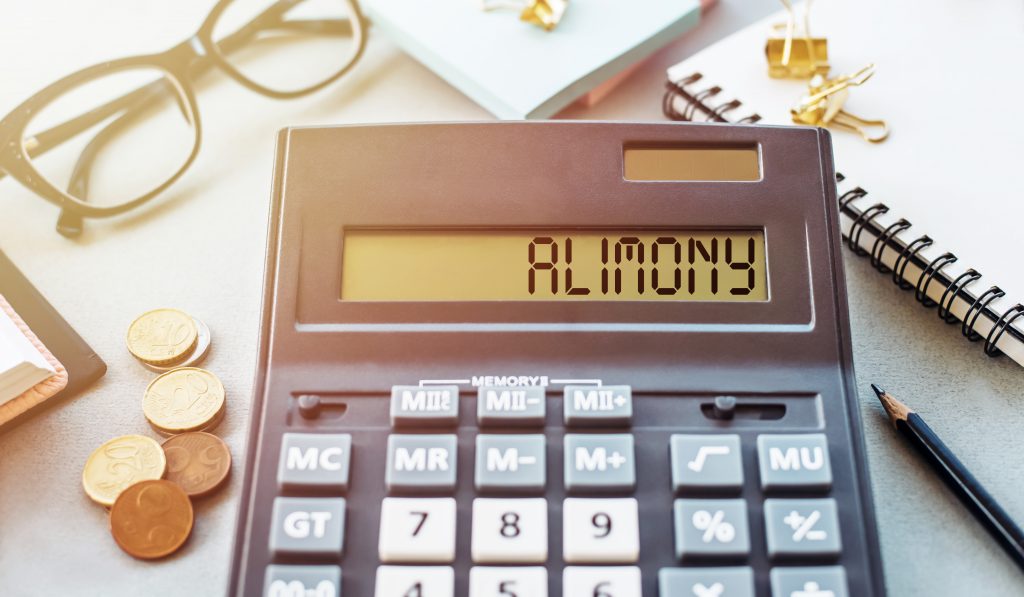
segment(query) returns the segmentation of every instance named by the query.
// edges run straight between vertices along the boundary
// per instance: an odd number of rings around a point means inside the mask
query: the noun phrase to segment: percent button
[[[675,545],[677,557],[682,560],[707,557],[745,557],[750,551],[750,544],[747,517],[747,505],[744,499],[679,499],[674,501]]]

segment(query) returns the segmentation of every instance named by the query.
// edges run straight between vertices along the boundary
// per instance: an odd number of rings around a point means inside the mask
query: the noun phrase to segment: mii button
[[[459,387],[454,385],[442,386],[393,386],[390,407],[390,417],[392,426],[396,428],[449,428],[457,426],[459,415]]]
[[[352,440],[350,434],[318,434],[284,433],[282,441],[282,447],[277,476],[278,485],[284,489],[314,488],[318,489],[343,491],[347,489],[349,481],[349,470]]]
[[[826,436],[822,434],[795,434],[793,435],[758,435],[757,442],[760,475],[762,488],[766,491],[791,488],[809,488],[825,490],[831,487],[832,477]]]

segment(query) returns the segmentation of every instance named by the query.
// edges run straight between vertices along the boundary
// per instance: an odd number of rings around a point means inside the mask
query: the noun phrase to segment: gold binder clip
[[[789,14],[787,23],[775,25],[776,30],[785,29],[785,38],[771,37],[766,42],[765,51],[769,68],[769,76],[773,78],[797,78],[806,79],[818,74],[825,76],[829,72],[827,39],[822,37],[815,38],[811,36],[809,25],[809,16],[812,0],[807,0],[804,7],[802,34],[797,38],[796,15],[790,0],[781,0]]]
[[[512,2],[501,0],[482,0],[482,9],[486,11],[498,9],[511,9],[520,10],[520,20],[540,27],[547,31],[553,30],[560,22],[568,6],[568,0],[526,0],[522,2]]]
[[[791,110],[794,123],[827,127],[832,126],[854,131],[867,141],[874,143],[882,142],[889,136],[888,124],[882,119],[873,120],[863,119],[847,112],[842,109],[849,95],[849,88],[861,85],[871,78],[875,71],[875,64],[869,64],[852,75],[845,75],[831,79],[827,79],[821,75],[815,75],[809,83],[808,95],[801,99],[800,103]],[[870,134],[873,127],[879,129],[876,135]]]

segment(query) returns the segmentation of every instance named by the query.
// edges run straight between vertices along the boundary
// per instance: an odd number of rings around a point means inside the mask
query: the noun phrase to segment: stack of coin
[[[209,327],[202,321],[176,309],[162,308],[144,313],[133,321],[129,327],[126,339],[128,350],[143,366],[153,371],[162,373],[180,367],[189,367],[197,365],[205,359],[212,343],[212,336]]]
[[[151,426],[159,433],[166,436],[185,432],[209,430],[215,428],[223,418],[226,409],[225,390],[219,379],[209,371],[192,367],[185,367],[172,370],[162,374],[152,381],[146,389],[143,400],[143,411]]]
[[[126,435],[107,441],[90,455],[83,471],[83,488],[90,499],[110,509],[111,532],[116,542],[125,552],[139,559],[158,559],[174,553],[186,542],[193,528],[194,516],[191,500],[211,494],[223,485],[231,471],[231,456],[227,446],[220,438],[207,432],[219,424],[227,411],[224,386],[212,372],[192,366],[204,358],[210,347],[210,329],[200,321],[174,309],[159,309],[145,313],[132,323],[127,334],[128,349],[147,368],[161,373],[145,390],[142,406],[145,417],[156,432],[168,437],[163,444],[143,435]]]
[[[192,431],[172,436],[161,445],[151,438],[138,435],[127,435],[110,440],[94,451],[87,461],[83,474],[83,487],[87,495],[96,502],[109,508],[111,532],[116,542],[125,552],[139,559],[156,559],[175,553],[188,539],[194,523],[194,516],[191,500],[209,495],[225,484],[230,472],[231,458],[227,445],[218,437],[205,432]]]

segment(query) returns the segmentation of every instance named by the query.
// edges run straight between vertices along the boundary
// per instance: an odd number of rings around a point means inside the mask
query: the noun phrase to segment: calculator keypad
[[[480,387],[468,439],[465,417],[460,425],[458,386],[394,386],[388,410],[391,433],[375,435],[388,463],[377,479],[349,478],[358,468],[352,458],[355,430],[350,433],[284,433],[277,468],[277,483],[283,495],[273,500],[269,545],[276,562],[266,568],[264,595],[341,596],[342,569],[329,563],[342,559],[345,548],[346,495],[363,483],[378,483],[385,492],[380,502],[376,576],[372,586],[375,597],[456,597],[456,566],[469,554],[468,597],[546,596],[552,584],[560,581],[562,597],[639,597],[644,582],[641,572],[647,533],[671,538],[669,565],[656,570],[659,597],[754,597],[755,575],[750,563],[755,551],[769,558],[771,597],[848,596],[846,570],[835,563],[842,552],[838,503],[828,495],[833,481],[826,434],[663,433],[665,470],[646,468],[652,453],[640,453],[634,434],[634,403],[630,387],[568,385],[564,389],[560,431],[548,421],[544,388]],[[634,495],[641,480],[649,493],[652,479],[662,484],[665,502],[639,502]],[[464,501],[465,480],[459,477],[459,462],[471,468],[473,499]],[[667,514],[660,528],[641,528],[647,516]],[[766,495],[762,501],[751,496],[752,483]],[[562,563],[560,577],[552,577],[551,562]]]

